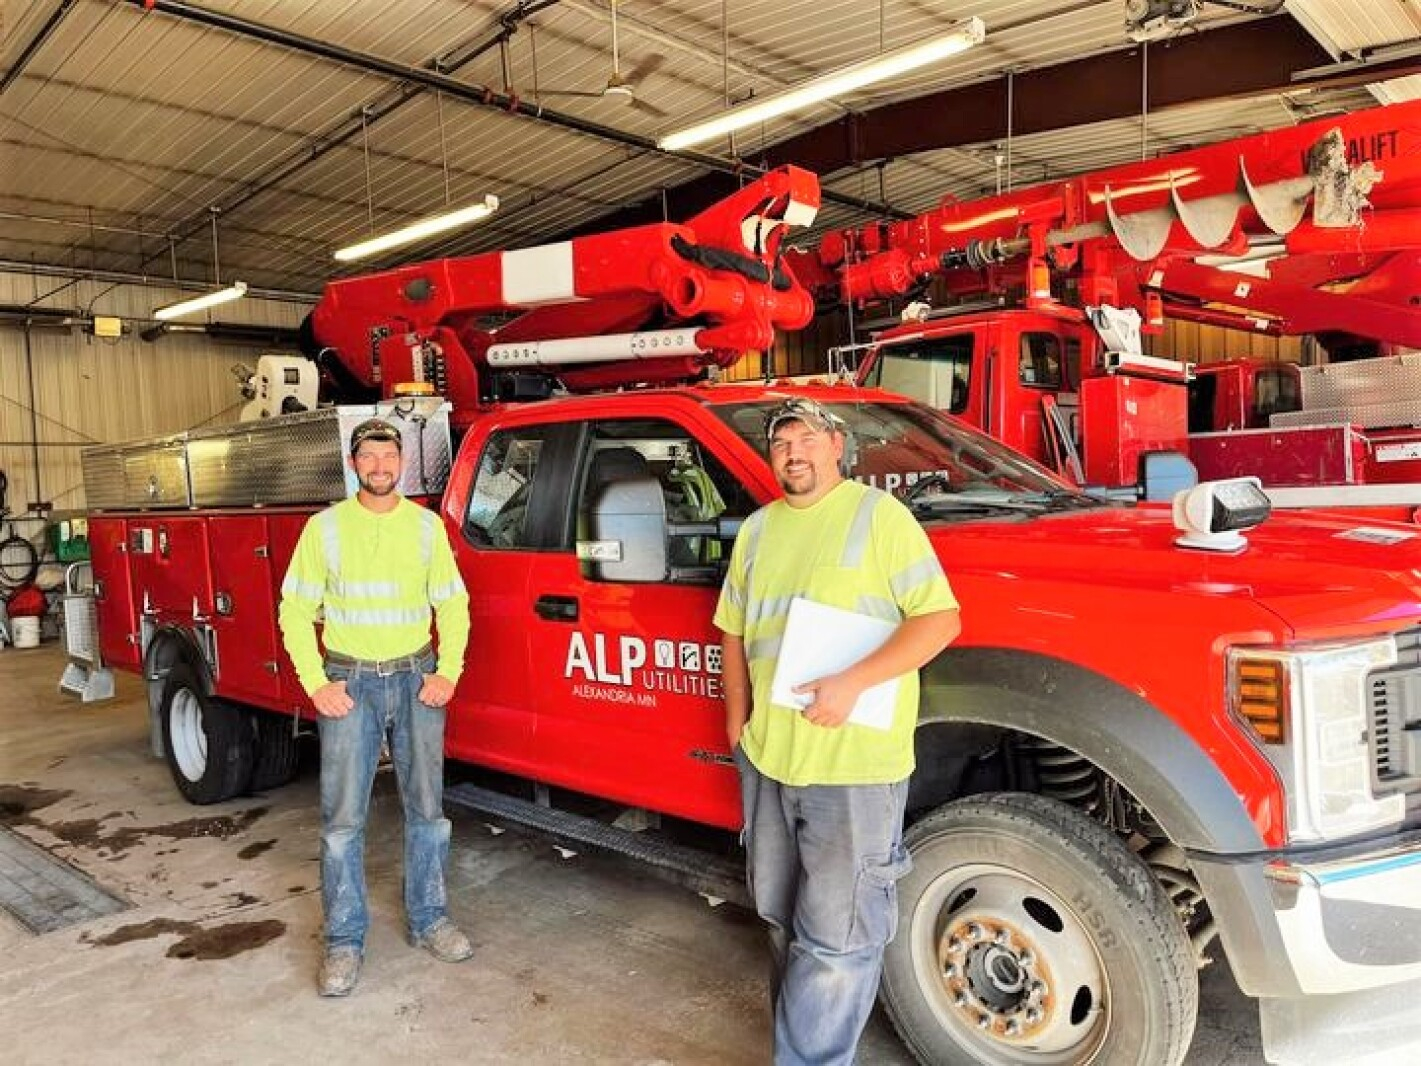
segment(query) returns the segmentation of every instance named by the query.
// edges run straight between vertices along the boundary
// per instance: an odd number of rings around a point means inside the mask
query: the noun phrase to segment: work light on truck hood
[[[1248,477],[1202,483],[1178,493],[1173,497],[1173,521],[1182,534],[1175,542],[1179,546],[1211,551],[1236,552],[1243,550],[1247,543],[1241,532],[1260,525],[1271,514],[1271,504],[1257,477]]]

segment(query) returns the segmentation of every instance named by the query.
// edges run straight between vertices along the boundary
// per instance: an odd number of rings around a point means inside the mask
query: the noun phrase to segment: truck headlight
[[[1297,650],[1237,648],[1229,652],[1229,690],[1232,712],[1247,724],[1282,780],[1287,802],[1288,835],[1290,842],[1325,841],[1400,823],[1405,813],[1405,796],[1398,794],[1378,797],[1373,794],[1373,755],[1370,741],[1369,696],[1371,672],[1397,662],[1396,644],[1390,637],[1365,641],[1323,645]]]

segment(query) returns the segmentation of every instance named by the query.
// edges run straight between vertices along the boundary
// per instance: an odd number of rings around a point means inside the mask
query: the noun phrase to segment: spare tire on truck
[[[887,949],[881,996],[893,1025],[921,1062],[942,1066],[1178,1066],[1188,1050],[1197,1016],[1198,979],[1190,942],[1169,898],[1145,864],[1108,829],[1068,805],[1036,795],[1000,792],[948,803],[910,827],[904,837],[915,866],[898,884],[900,919],[896,938]]]

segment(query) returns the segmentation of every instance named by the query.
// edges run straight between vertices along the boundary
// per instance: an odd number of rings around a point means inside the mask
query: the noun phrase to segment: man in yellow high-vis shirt
[[[913,768],[919,670],[961,631],[957,603],[928,538],[906,507],[886,493],[841,476],[845,439],[842,421],[813,400],[796,397],[770,410],[766,423],[770,465],[786,495],[749,516],[737,537],[714,621],[723,634],[723,681],[728,737],[740,768],[749,882],[758,913],[767,921],[773,954],[774,1060],[776,1066],[850,1066],[874,1001],[885,947],[896,932],[896,882],[911,866],[901,843],[908,780]],[[808,699],[802,710],[773,700],[773,679],[791,605],[796,597],[898,624],[886,643],[865,658],[793,690]],[[860,694],[894,678],[900,679],[888,728],[848,721]]]
[[[311,517],[302,532],[283,583],[279,618],[286,650],[318,714],[321,749],[321,852],[324,952],[317,985],[322,996],[347,996],[359,978],[369,917],[364,874],[364,835],[372,784],[387,734],[404,811],[404,899],[409,941],[443,961],[460,962],[473,954],[469,939],[448,917],[444,874],[451,830],[442,807],[445,710],[460,675],[469,632],[468,596],[438,515],[403,498],[398,491],[402,462],[400,430],[388,421],[370,418],[353,429],[349,461],[359,483],[358,494]],[[313,627],[323,609],[324,659]],[[437,661],[430,642],[431,613],[440,639]]]

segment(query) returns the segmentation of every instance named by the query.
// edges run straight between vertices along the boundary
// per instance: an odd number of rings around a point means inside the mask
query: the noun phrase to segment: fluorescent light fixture
[[[418,221],[400,229],[335,251],[334,258],[339,261],[350,261],[368,257],[390,249],[423,240],[431,236],[461,227],[484,219],[499,208],[499,199],[493,195],[486,195],[482,201],[459,209]]]
[[[228,287],[197,297],[155,309],[153,313],[154,318],[163,321],[186,315],[243,297],[247,291],[247,284],[241,281],[237,281]]]
[[[985,39],[985,27],[981,19],[974,17],[957,22],[942,34],[879,55],[816,77],[767,97],[746,102],[702,123],[674,132],[658,140],[658,148],[664,151],[677,151],[853,91],[874,83],[898,76],[963,51]]]

